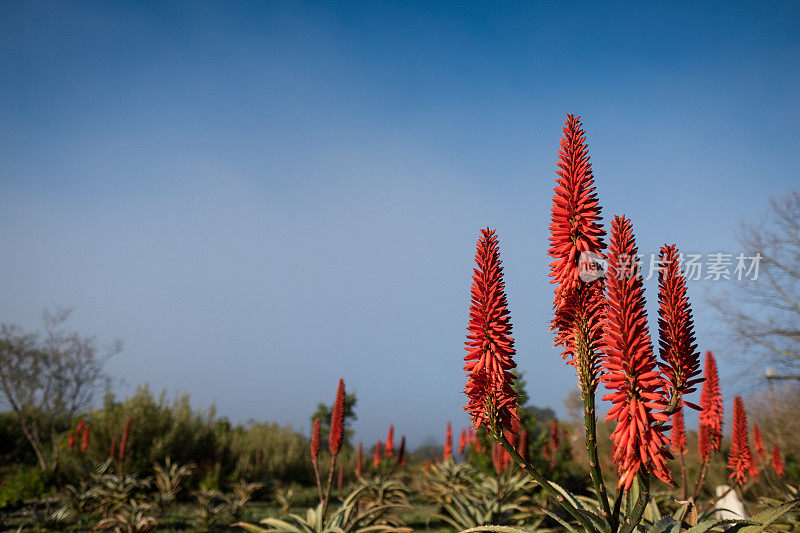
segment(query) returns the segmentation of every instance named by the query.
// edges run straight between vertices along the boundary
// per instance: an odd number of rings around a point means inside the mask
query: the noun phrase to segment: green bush
[[[51,495],[55,492],[53,483],[54,479],[53,473],[49,471],[44,471],[37,467],[19,468],[14,470],[4,478],[0,487],[0,509],[16,506],[27,500],[38,499]]]

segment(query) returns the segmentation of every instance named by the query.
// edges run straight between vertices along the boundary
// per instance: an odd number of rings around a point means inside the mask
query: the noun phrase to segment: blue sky
[[[625,213],[632,219],[642,252],[651,253],[666,241],[693,252],[740,251],[734,236],[740,220],[763,211],[767,198],[798,185],[800,8],[797,3],[661,4],[570,2],[535,3],[63,2],[4,3],[0,26],[0,265],[0,320],[35,328],[45,305],[75,306],[71,326],[104,340],[123,338],[126,350],[107,365],[121,395],[147,381],[154,389],[185,390],[203,406],[216,401],[220,412],[238,421],[251,417],[289,423],[305,431],[316,402],[332,400],[340,375],[359,396],[357,437],[369,441],[382,437],[389,422],[414,445],[443,432],[447,419],[464,426],[461,362],[474,246],[481,226],[499,230],[520,367],[526,371],[532,402],[563,412],[562,400],[575,384],[571,370],[560,361],[547,329],[552,304],[545,247],[559,130],[567,112],[583,116],[605,217]],[[701,348],[718,348],[716,319],[702,301],[710,282],[690,283]],[[648,283],[651,317],[655,291]]]

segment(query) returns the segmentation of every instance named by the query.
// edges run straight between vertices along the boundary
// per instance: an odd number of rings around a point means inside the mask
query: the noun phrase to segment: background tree
[[[768,369],[773,369],[773,377],[800,379],[800,195],[794,190],[782,197],[769,199],[769,208],[757,222],[745,223],[739,239],[747,256],[761,255],[757,279],[752,279],[753,273],[736,282],[732,290],[716,293],[711,299],[712,306],[721,314],[728,326],[731,353],[749,366],[751,372],[755,365],[758,377],[763,377]],[[734,257],[734,269],[738,263]]]
[[[345,393],[344,418],[344,427],[345,429],[343,446],[350,447],[350,439],[353,433],[351,426],[353,421],[358,420],[355,411],[357,400],[355,393]],[[330,424],[333,406],[323,403],[319,403],[316,410],[310,417],[312,428],[314,421],[318,417],[320,420],[320,434],[321,442],[327,443],[328,436],[330,431]]]
[[[46,310],[43,314],[43,332],[26,332],[16,325],[0,324],[0,390],[23,434],[32,448],[41,469],[54,471],[58,468],[60,438],[75,416],[90,403],[97,391],[107,382],[101,370],[108,358],[122,349],[119,340],[101,352],[94,337],[83,337],[76,332],[65,330],[63,326],[72,310]]]

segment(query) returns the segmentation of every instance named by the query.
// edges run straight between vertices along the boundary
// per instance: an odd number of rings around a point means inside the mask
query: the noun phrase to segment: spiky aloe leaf
[[[648,531],[648,533],[676,533],[680,531],[680,524],[677,520],[670,516],[664,516],[653,525]]]

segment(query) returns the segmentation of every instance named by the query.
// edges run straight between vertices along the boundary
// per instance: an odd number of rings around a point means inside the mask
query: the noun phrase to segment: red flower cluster
[[[679,409],[672,414],[672,428],[670,437],[672,449],[675,454],[685,455],[688,452],[684,421],[683,410]]]
[[[550,265],[551,283],[556,284],[552,328],[556,333],[555,345],[563,347],[562,355],[580,374],[582,387],[595,391],[599,364],[599,358],[596,351],[600,344],[604,300],[601,274],[597,272],[596,259],[600,258],[605,247],[600,213],[584,131],[578,117],[568,114],[560,144],[558,167],[551,214],[549,255],[554,259]]]
[[[344,434],[344,415],[345,393],[345,387],[344,380],[340,378],[338,386],[332,414],[331,421],[329,441],[329,449],[332,455],[336,455],[339,451],[343,442]]]
[[[766,452],[762,436],[758,424],[753,424],[753,432],[754,446],[758,460],[759,462],[763,462],[765,457]]]
[[[405,438],[404,434],[401,438],[398,455],[397,464],[402,467],[406,466],[406,449]]]
[[[701,460],[706,460],[709,456],[710,452],[719,450],[721,442],[723,422],[723,403],[715,358],[711,351],[707,351],[705,355],[704,376],[705,380],[702,387],[700,400],[701,410],[699,417],[700,429],[700,443],[699,448]]]
[[[388,458],[394,458],[394,446],[393,442],[394,434],[394,430],[393,425],[390,425],[387,433],[385,449],[385,456]]]
[[[785,476],[784,465],[777,444],[774,444],[772,452],[772,466],[779,478]]]
[[[685,278],[682,274],[677,247],[665,245],[660,250],[659,281],[659,337],[660,357],[663,362],[659,364],[672,392],[682,404],[700,410],[698,406],[683,400],[683,395],[695,391],[694,385],[704,381],[698,377],[700,373],[700,363],[694,331],[692,312],[688,297]]]
[[[509,427],[517,416],[517,397],[512,387],[514,378],[511,371],[516,365],[512,358],[515,352],[508,307],[504,287],[498,241],[496,234],[487,228],[482,230],[478,241],[475,259],[477,266],[474,270],[471,291],[471,302],[466,349],[469,353],[464,359],[466,363],[464,369],[469,374],[465,389],[468,401],[464,409],[470,413],[475,428],[495,422],[502,428]]]
[[[453,448],[452,439],[452,430],[451,423],[448,421],[446,428],[446,437],[443,452],[443,460],[451,459],[453,454],[452,453]]]
[[[458,450],[459,455],[463,456],[465,448],[467,444],[467,433],[466,429],[462,429],[460,436]]]
[[[320,418],[315,418],[313,426],[311,444],[311,459],[312,463],[316,464],[318,460],[318,456],[320,444]]]
[[[732,471],[730,477],[734,482],[741,485],[748,481],[748,475],[757,476],[757,470],[748,441],[748,431],[746,414],[742,397],[737,395],[734,399],[733,426],[733,431],[732,444],[729,457],[728,468]]]
[[[376,444],[374,455],[374,459],[373,463],[375,468],[378,468],[381,458],[381,450],[382,444],[380,440],[378,440]]]
[[[620,476],[619,486],[629,489],[640,468],[650,471],[665,482],[672,483],[672,477],[666,461],[672,457],[667,448],[668,442],[663,433],[668,427],[658,423],[668,421],[669,417],[662,412],[666,407],[663,378],[657,368],[648,330],[642,279],[637,273],[639,268],[628,270],[624,262],[636,257],[638,252],[629,219],[615,217],[612,224],[608,263],[606,310],[603,332],[604,367],[607,373],[600,378],[611,392],[602,398],[614,404],[605,419],[618,422],[610,438],[614,441],[613,462],[618,465]]]

